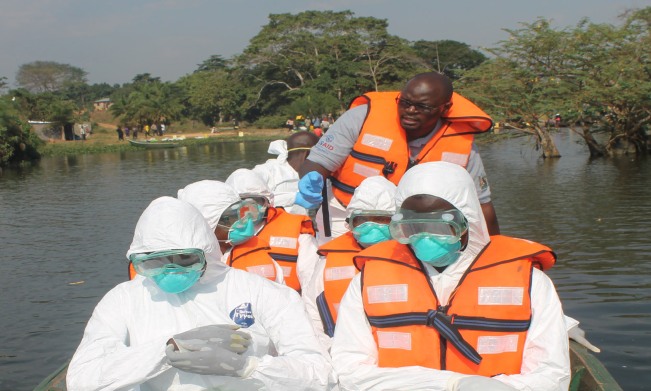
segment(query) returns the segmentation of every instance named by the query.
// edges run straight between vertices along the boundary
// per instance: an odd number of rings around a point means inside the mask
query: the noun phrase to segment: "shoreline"
[[[41,157],[112,152],[136,151],[142,149],[132,145],[128,142],[131,137],[118,140],[116,131],[110,131],[104,128],[97,131],[85,140],[64,141],[60,140],[47,141],[39,150]],[[142,141],[152,139],[160,140],[166,138],[181,138],[179,147],[224,142],[269,141],[286,138],[290,133],[285,129],[251,129],[243,128],[236,130],[223,130],[213,134],[209,132],[175,133],[169,133],[161,137],[150,137],[146,139],[140,134],[136,140]]]

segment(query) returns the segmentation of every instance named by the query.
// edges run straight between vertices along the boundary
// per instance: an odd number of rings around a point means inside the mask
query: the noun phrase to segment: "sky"
[[[148,73],[165,81],[173,81],[194,71],[201,62],[215,54],[228,58],[241,53],[250,41],[268,21],[269,14],[296,13],[307,10],[353,11],[356,16],[368,16],[387,20],[389,33],[412,41],[449,39],[465,43],[476,49],[495,46],[509,35],[502,29],[516,29],[541,17],[551,19],[553,27],[561,29],[575,26],[584,17],[596,23],[620,24],[619,16],[626,10],[651,6],[651,0],[332,0],[47,0],[0,0],[0,77],[7,77],[10,87],[15,88],[15,75],[21,65],[35,61],[54,61],[85,69],[89,83],[121,84],[131,81],[137,74]]]

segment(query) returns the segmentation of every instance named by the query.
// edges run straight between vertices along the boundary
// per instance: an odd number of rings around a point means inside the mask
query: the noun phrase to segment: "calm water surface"
[[[127,276],[125,256],[139,215],[151,200],[162,195],[176,196],[176,190],[202,178],[223,180],[237,167],[250,167],[267,159],[267,142],[217,144],[191,148],[52,158],[44,159],[37,166],[16,171],[6,171],[0,177],[0,280],[2,287],[0,308],[0,390],[29,390],[71,357],[81,338],[85,324],[101,296]],[[532,239],[550,245],[559,256],[559,263],[550,273],[563,300],[566,313],[580,320],[591,341],[603,350],[599,357],[626,390],[646,390],[651,382],[651,281],[651,242],[648,231],[651,226],[651,161],[646,159],[589,160],[585,149],[565,132],[556,137],[562,158],[552,161],[540,160],[526,137],[480,146],[503,233]]]

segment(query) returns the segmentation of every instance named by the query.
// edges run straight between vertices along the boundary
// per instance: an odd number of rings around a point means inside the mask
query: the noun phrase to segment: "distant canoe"
[[[622,389],[600,361],[584,347],[574,341],[570,341],[570,354],[572,376],[569,391],[622,391]],[[66,387],[65,380],[68,362],[45,379],[33,391],[65,391]]]
[[[149,149],[172,148],[179,146],[179,142],[166,141],[148,140],[144,141],[132,140],[127,140],[133,145],[139,147],[143,147]]]

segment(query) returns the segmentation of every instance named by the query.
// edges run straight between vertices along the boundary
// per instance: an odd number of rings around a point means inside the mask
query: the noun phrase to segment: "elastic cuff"
[[[242,370],[238,371],[237,370],[238,375],[242,378],[247,378],[253,373],[257,366],[259,361],[257,357],[253,356],[248,356],[245,364]]]

